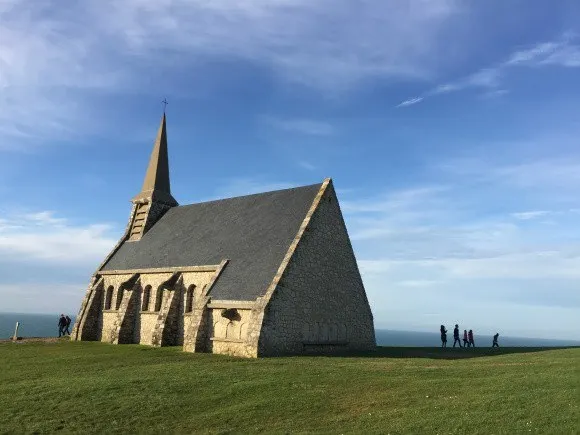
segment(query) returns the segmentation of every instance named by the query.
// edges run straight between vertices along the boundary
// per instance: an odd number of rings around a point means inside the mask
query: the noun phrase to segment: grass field
[[[103,433],[307,433],[398,433],[457,434],[470,433],[493,434],[545,433],[564,434],[578,433],[580,389],[580,348],[551,350],[531,349],[480,349],[460,351],[433,349],[378,348],[377,354],[357,357],[302,357],[250,360],[207,354],[187,354],[176,348],[152,348],[133,345],[114,346],[100,343],[59,341],[55,343],[0,343],[0,433],[98,432]]]

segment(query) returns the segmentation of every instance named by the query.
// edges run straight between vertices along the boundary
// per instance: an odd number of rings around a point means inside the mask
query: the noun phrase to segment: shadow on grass
[[[566,349],[580,348],[575,346],[563,347],[529,347],[471,348],[454,348],[424,347],[393,347],[377,346],[376,350],[372,351],[346,354],[340,356],[347,357],[389,358],[418,358],[441,359],[447,359],[451,360],[484,357],[497,356],[518,353],[527,353]]]

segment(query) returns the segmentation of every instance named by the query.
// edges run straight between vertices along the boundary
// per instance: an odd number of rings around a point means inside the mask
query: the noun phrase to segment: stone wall
[[[139,339],[138,343],[148,345],[154,345],[154,331],[158,328],[160,307],[163,306],[163,296],[167,298],[170,291],[165,289],[161,288],[162,284],[168,280],[173,276],[173,271],[164,273],[140,274],[141,287],[140,292],[139,317],[138,321],[139,325]]]
[[[92,286],[88,289],[87,294],[83,301],[80,311],[80,319],[76,322],[71,335],[71,339],[76,340],[97,341],[101,339],[102,316],[102,309],[104,294],[104,284],[102,278],[95,282],[91,279]]]
[[[99,340],[111,343],[136,343],[161,346],[170,345],[182,345],[185,331],[189,326],[196,301],[202,298],[202,294],[216,273],[214,269],[210,269],[201,271],[171,271],[156,273],[136,273],[130,271],[102,274],[87,292],[83,309],[83,322],[78,322],[79,340]],[[174,285],[169,288],[163,285],[174,276],[176,279]],[[130,283],[125,288],[121,289],[122,283]]]
[[[118,316],[118,312],[114,310],[104,310],[102,316],[102,322],[101,341],[104,342],[113,343],[115,334],[115,329],[116,321]]]
[[[104,293],[102,309],[102,320],[101,341],[110,343],[117,342],[120,330],[126,310],[129,306],[128,301],[123,305],[123,297],[127,297],[134,290],[128,289],[120,290],[122,284],[130,280],[134,274],[128,273],[123,274],[102,276],[103,282]],[[131,303],[131,307],[135,306]]]
[[[231,304],[231,308],[213,308],[209,310],[209,315],[208,324],[211,325],[208,351],[221,354],[227,354],[235,356],[252,357],[256,357],[256,349],[248,343],[248,330],[250,323],[252,313],[251,309],[245,308],[234,308],[236,304]]]
[[[375,343],[373,317],[333,186],[329,182],[285,269],[265,308],[259,337],[258,356],[308,353],[312,352],[319,353],[374,349]]]
[[[150,345],[152,344],[152,336],[158,317],[158,313],[154,312],[148,312],[140,311],[140,327],[139,344]]]
[[[134,275],[131,280],[120,294],[120,302],[118,306],[119,314],[117,318],[115,344],[124,344],[133,343],[135,338],[135,332],[138,331],[136,321],[139,317],[140,293],[141,289],[138,275]]]
[[[182,297],[183,291],[183,281],[181,275],[177,273],[173,275],[169,282],[164,283],[160,288],[159,296],[161,296],[161,302],[158,312],[158,317],[152,335],[152,345],[157,346],[168,346],[175,345],[180,339],[178,335],[181,335],[183,331],[177,329],[178,317],[183,315]]]
[[[209,295],[212,287],[227,265],[229,260],[224,259],[212,274],[207,276],[208,281],[202,287],[201,285],[196,288],[194,293],[195,297],[191,304],[191,312],[184,315],[184,327],[183,350],[187,352],[207,352],[210,346],[211,322],[209,318],[209,314],[208,303],[210,299]]]
[[[209,272],[191,272],[183,274],[183,309],[184,315],[182,318],[180,339],[177,344],[184,345],[185,337],[191,326],[194,321],[194,312],[197,310],[203,316],[207,302],[206,293],[210,287],[219,270]],[[204,324],[199,326],[205,327]],[[194,291],[190,294],[190,290]],[[189,303],[187,298],[190,298]]]

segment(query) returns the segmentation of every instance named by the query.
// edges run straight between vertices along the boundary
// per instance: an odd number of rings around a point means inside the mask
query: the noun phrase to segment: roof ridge
[[[237,196],[222,198],[215,199],[187,204],[181,204],[175,208],[183,208],[196,205],[214,203],[222,201],[227,201],[236,199],[240,199],[261,196],[274,193],[284,192],[309,188],[312,188],[316,186],[322,186],[323,182],[304,185],[282,189],[273,190],[269,191]]]

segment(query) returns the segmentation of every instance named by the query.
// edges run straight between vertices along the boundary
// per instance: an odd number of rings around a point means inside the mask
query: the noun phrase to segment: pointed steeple
[[[166,124],[166,117],[164,112],[151,155],[141,192],[135,196],[132,200],[134,204],[130,220],[130,224],[128,236],[128,241],[139,241],[147,232],[163,215],[168,210],[178,204],[171,194],[170,185]]]
[[[164,203],[170,205],[177,205],[177,201],[172,197],[170,189],[170,184],[168,154],[166,124],[166,116],[164,112],[151,155],[141,192],[133,198],[133,202],[139,202],[146,200]]]

